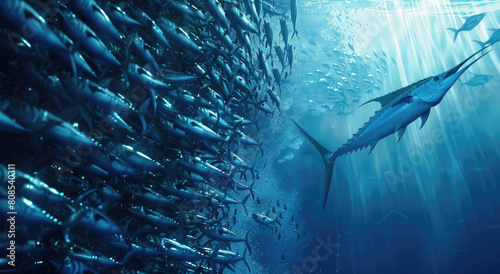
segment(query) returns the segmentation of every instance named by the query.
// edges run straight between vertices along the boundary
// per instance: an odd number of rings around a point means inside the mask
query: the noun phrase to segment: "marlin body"
[[[410,85],[383,96],[371,100],[365,103],[376,101],[381,103],[382,107],[356,134],[336,151],[332,152],[327,149],[320,144],[308,134],[294,121],[304,135],[311,141],[321,154],[326,167],[324,202],[323,209],[325,208],[326,203],[335,161],[339,156],[371,146],[370,153],[374,148],[378,141],[392,134],[397,132],[399,136],[398,143],[403,135],[408,125],[420,117],[422,122],[421,127],[425,124],[430,113],[430,109],[440,103],[442,99],[447,92],[464,72],[474,63],[489,52],[485,53],[461,70],[460,69],[467,61],[487,48],[487,47],[475,53],[461,63],[450,70],[435,76],[429,77],[416,82]]]

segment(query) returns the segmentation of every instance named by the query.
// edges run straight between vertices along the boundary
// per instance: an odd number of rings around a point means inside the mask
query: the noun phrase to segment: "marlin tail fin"
[[[309,140],[316,148],[321,154],[324,162],[325,164],[325,187],[324,194],[323,211],[325,208],[332,177],[334,164],[336,157],[335,157],[333,152],[329,151],[328,149],[324,147],[312,137],[293,120],[292,120],[297,126],[299,129]]]

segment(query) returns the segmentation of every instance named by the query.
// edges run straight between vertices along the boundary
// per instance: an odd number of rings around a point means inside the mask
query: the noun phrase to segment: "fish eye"
[[[434,81],[438,81],[439,79],[438,75],[437,77],[436,75],[434,78]]]

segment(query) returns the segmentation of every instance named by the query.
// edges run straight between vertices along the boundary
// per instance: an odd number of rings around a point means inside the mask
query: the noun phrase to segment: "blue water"
[[[26,132],[0,132],[0,173],[4,174],[11,155],[19,169],[66,193],[62,202],[54,198],[57,194],[31,192],[27,176],[19,176],[18,216],[18,270],[69,269],[76,273],[87,264],[98,272],[124,272],[128,269],[166,272],[198,270],[200,265],[230,273],[232,264],[214,263],[226,254],[243,255],[254,273],[500,273],[500,126],[500,47],[492,45],[492,51],[472,66],[432,110],[425,126],[418,120],[411,124],[400,142],[392,135],[380,141],[369,156],[367,149],[338,157],[336,161],[328,200],[323,211],[325,169],[320,154],[293,123],[292,119],[328,149],[334,151],[355,134],[380,108],[380,103],[361,104],[423,79],[449,70],[482,47],[474,41],[485,42],[500,25],[500,1],[426,0],[413,1],[353,0],[298,0],[298,17],[295,37],[289,11],[285,15],[294,57],[292,67],[287,64],[281,74],[281,89],[272,81],[281,65],[273,49],[265,46],[271,39],[249,35],[253,50],[236,37],[235,30],[242,22],[228,28],[229,37],[242,51],[226,48],[218,54],[219,38],[202,40],[215,32],[209,28],[224,21],[205,10],[206,1],[195,1],[207,17],[192,26],[191,18],[173,16],[167,1],[109,1],[115,3],[134,3],[125,10],[146,8],[154,21],[166,15],[190,32],[191,44],[178,37],[167,52],[156,42],[148,21],[147,30],[126,30],[127,43],[120,45],[105,37],[104,42],[122,63],[120,68],[101,67],[97,53],[87,52],[76,42],[70,51],[81,50],[99,75],[90,79],[122,96],[136,97],[132,71],[125,72],[129,64],[153,65],[125,49],[136,35],[154,43],[154,61],[166,68],[164,77],[173,72],[187,73],[195,62],[216,74],[203,74],[200,79],[186,85],[193,95],[194,104],[164,86],[158,95],[172,99],[181,116],[172,109],[156,117],[155,93],[132,103],[139,113],[126,119],[132,126],[108,132],[103,142],[91,128],[98,124],[101,129],[111,106],[94,108],[88,95],[68,89],[72,69],[60,67],[37,35],[20,44],[21,55],[12,54],[10,30],[26,35],[13,18],[0,18],[2,36],[0,74],[0,122],[26,127]],[[217,120],[213,135],[182,128],[188,117],[201,120],[195,110],[214,95],[205,88],[225,83],[232,91],[246,67],[250,74],[244,77],[250,92],[228,94],[223,103],[257,125],[243,126],[241,122],[230,123],[233,129],[222,130]],[[148,199],[135,196],[153,187],[168,197],[179,195],[173,186],[202,191],[207,199],[179,197],[176,201],[178,209],[158,205],[158,212],[177,221],[161,225],[133,212],[155,206]],[[225,154],[231,150],[254,167],[237,179],[253,187],[254,200],[247,190],[236,193],[226,188],[224,181],[241,173],[226,170]],[[84,154],[79,146],[83,140],[59,131],[60,136],[47,130],[61,124],[100,139],[96,154]],[[201,230],[221,227],[250,238],[248,243],[223,244],[203,236]],[[459,29],[466,17],[486,13],[485,18],[472,30],[459,33],[456,42],[450,28]],[[286,49],[280,33],[280,16],[264,17],[274,31],[273,44]],[[262,145],[245,147],[237,139],[237,128]],[[280,222],[268,226],[260,225],[251,218],[252,214],[263,214]],[[45,13],[48,28],[60,28],[58,18],[71,15]],[[183,180],[179,170],[206,175],[197,184],[194,179]],[[284,12],[290,5],[290,0],[264,0]],[[482,84],[466,85],[475,75],[486,75],[492,79]],[[219,106],[205,104],[224,119],[235,119]],[[269,88],[279,92],[280,108],[265,95]],[[208,170],[184,169],[183,165],[205,162]],[[149,255],[134,251],[133,243],[151,247]],[[248,273],[247,264],[238,261],[234,266],[235,273]],[[216,195],[203,187],[212,183],[225,193]],[[36,109],[46,109],[68,123],[41,114]],[[165,121],[174,123],[177,135],[162,126]],[[261,81],[266,62],[273,76]],[[237,14],[230,0],[216,0]],[[40,11],[47,2],[27,1]],[[211,226],[199,216],[185,219],[199,213],[218,225]],[[266,115],[262,104],[266,99],[273,112]],[[0,193],[0,200],[11,199],[5,187]],[[38,221],[61,227],[52,229],[37,225]],[[217,134],[226,138],[224,142],[211,140]],[[29,119],[16,119],[24,109]],[[126,165],[118,164],[121,156],[129,158]],[[240,55],[236,58],[225,59],[229,52]],[[203,136],[215,146],[202,145]],[[227,197],[234,198],[235,205],[228,206]],[[75,164],[64,170],[61,162]],[[4,233],[4,247],[11,244]],[[175,251],[189,251],[184,258]],[[222,65],[211,65],[218,57]],[[165,20],[163,27],[173,31]],[[133,148],[141,158],[134,159]],[[11,213],[3,209],[5,219]],[[211,165],[224,168],[219,172]],[[0,227],[8,229],[5,221]]]
[[[282,115],[261,119],[263,125],[258,135],[264,142],[265,153],[257,167],[263,171],[253,190],[263,203],[250,205],[249,211],[257,213],[268,212],[277,200],[289,208],[278,233],[257,225],[250,220],[240,223],[242,230],[251,229],[250,239],[255,251],[250,259],[254,272],[262,273],[500,273],[500,151],[499,104],[500,100],[499,47],[471,67],[460,79],[465,81],[473,77],[472,73],[492,75],[493,79],[483,87],[462,86],[457,82],[438,106],[433,108],[425,126],[420,130],[420,120],[409,126],[402,140],[397,144],[394,135],[382,140],[368,157],[365,150],[340,157],[337,161],[326,209],[322,211],[324,168],[320,155],[291,122],[293,118],[325,146],[334,150],[345,142],[380,108],[377,102],[357,108],[362,103],[422,79],[448,70],[480,48],[473,40],[486,41],[493,30],[499,27],[500,3],[492,1],[299,1],[298,39],[293,37],[295,58],[291,76],[284,81],[281,95]],[[359,84],[359,94],[346,93],[349,106],[338,106],[335,89],[340,82],[345,88],[353,87],[369,74],[380,89],[368,88]],[[461,33],[453,43],[453,33],[445,28],[458,28],[464,23],[463,17],[488,11],[483,21],[473,31]],[[356,76],[348,74],[354,66],[359,70]],[[335,62],[340,70],[339,75],[333,67]],[[381,67],[385,58],[387,72]],[[271,20],[278,27],[278,17]],[[296,222],[289,221],[292,214]]]

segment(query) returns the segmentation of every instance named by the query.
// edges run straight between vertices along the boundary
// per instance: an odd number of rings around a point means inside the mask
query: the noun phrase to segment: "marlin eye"
[[[435,78],[434,76],[434,81],[438,81],[439,79],[439,77],[437,75]]]

